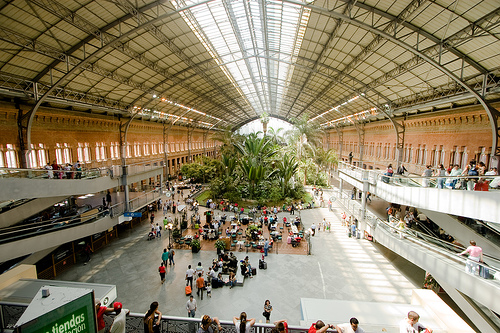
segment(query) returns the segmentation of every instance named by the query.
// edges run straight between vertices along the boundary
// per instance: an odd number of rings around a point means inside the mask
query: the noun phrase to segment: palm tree
[[[301,169],[304,161],[302,161],[308,150],[313,150],[321,144],[321,140],[323,133],[319,126],[314,123],[308,121],[308,115],[304,115],[300,118],[292,118],[291,120],[294,125],[294,127],[286,133],[288,137],[290,147],[295,153],[295,155],[300,163]],[[304,167],[304,184],[306,183],[307,177],[307,169]]]
[[[326,173],[328,169],[330,169],[332,165],[337,164],[338,162],[338,158],[336,152],[332,149],[326,150],[322,147],[318,147],[315,152],[314,161],[322,171]],[[328,181],[328,185],[329,183],[330,177],[327,176]]]
[[[269,127],[268,132],[267,130],[267,135],[272,142],[276,145],[281,145],[283,140],[280,134],[281,131],[283,131],[283,128],[280,128],[276,130],[272,127]]]
[[[291,179],[295,174],[297,170],[299,165],[295,158],[289,154],[285,153],[283,157],[276,165],[277,169],[273,171],[279,178],[281,183],[283,196],[286,197],[287,193],[288,193],[289,183]]]
[[[269,175],[266,176],[266,171],[268,168],[266,163],[276,152],[271,143],[266,137],[260,139],[255,133],[251,133],[242,144],[240,143],[234,144],[235,149],[238,151],[241,157],[238,161],[239,166],[249,182],[250,197],[253,197],[255,187],[264,179],[269,177]]]

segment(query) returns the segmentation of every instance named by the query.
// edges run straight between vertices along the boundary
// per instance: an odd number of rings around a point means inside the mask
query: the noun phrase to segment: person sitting
[[[229,275],[229,279],[230,289],[232,289],[232,287],[236,285],[236,277],[234,272],[230,272]]]
[[[249,275],[249,273],[247,265],[246,266],[245,262],[241,262],[243,263],[240,265],[242,275],[245,277],[248,277]]]

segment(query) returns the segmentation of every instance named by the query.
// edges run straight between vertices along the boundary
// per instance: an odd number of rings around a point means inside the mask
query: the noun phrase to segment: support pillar
[[[129,211],[130,207],[129,206],[129,200],[130,194],[129,196],[128,175],[128,167],[126,164],[126,159],[127,137],[127,132],[131,122],[133,118],[132,118],[125,123],[120,123],[120,146],[121,168],[122,168],[121,185],[124,187],[125,211]]]
[[[361,206],[361,217],[360,222],[358,228],[358,232],[361,232],[361,235],[364,235],[364,230],[365,232],[367,224],[366,221],[366,204],[367,206],[366,196],[369,188],[368,177],[368,171],[363,169],[362,173],[362,177],[363,185],[362,189]]]

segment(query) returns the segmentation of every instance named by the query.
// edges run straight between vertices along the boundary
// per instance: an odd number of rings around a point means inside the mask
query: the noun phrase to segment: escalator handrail
[[[405,236],[411,236],[413,241],[430,249],[436,251],[436,247],[429,246],[429,242],[439,247],[440,251],[437,251],[441,254],[455,261],[464,262],[467,260],[465,257],[459,257],[456,255],[466,249],[465,247],[459,246],[425,234],[415,230],[406,228],[402,230],[392,227],[388,222],[378,218],[378,225],[383,225],[385,229],[389,228],[393,233],[397,233],[401,232],[405,234]],[[494,261],[496,265],[492,266],[489,264],[488,268],[492,269],[496,271],[500,271],[500,258],[490,255],[483,253],[483,258],[488,260],[483,261]],[[425,241],[423,243],[417,240],[420,238]],[[457,251],[455,252],[448,248],[452,248]]]

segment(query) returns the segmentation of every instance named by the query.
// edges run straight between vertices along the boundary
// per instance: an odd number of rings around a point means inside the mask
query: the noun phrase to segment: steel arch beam
[[[84,66],[88,65],[90,62],[109,49],[114,47],[123,40],[144,29],[153,24],[192,7],[212,1],[213,0],[203,0],[193,5],[182,7],[157,17],[126,32],[117,37],[112,38],[110,37],[102,39],[103,45],[94,52],[81,61],[72,68],[67,71],[57,82],[44,93],[36,103],[31,110],[20,115],[18,122],[19,126],[21,149],[26,153],[30,147],[31,143],[31,129],[34,117],[37,111],[42,104],[53,91],[64,82],[66,81]]]
[[[492,136],[492,148],[497,156],[500,155],[500,147],[498,147],[498,143],[500,136],[500,128],[498,127],[498,123],[500,116],[500,112],[490,106],[484,98],[449,70],[438,63],[428,55],[420,51],[415,49],[410,45],[393,36],[365,23],[338,13],[332,12],[324,8],[322,8],[312,5],[305,5],[315,11],[331,17],[340,18],[355,26],[381,36],[417,56],[425,61],[448,76],[458,84],[462,86],[474,96],[481,104],[487,113],[489,118],[493,135]],[[283,1],[302,6],[305,6],[302,2],[295,0],[283,0]]]

